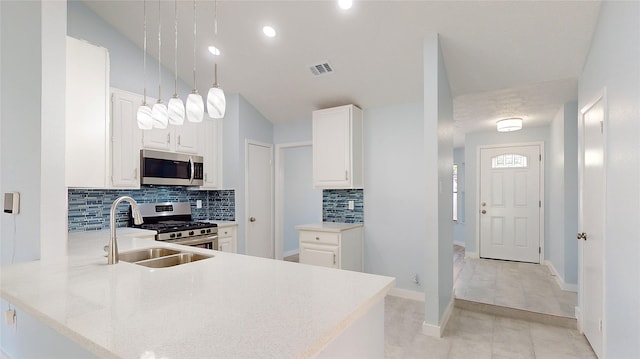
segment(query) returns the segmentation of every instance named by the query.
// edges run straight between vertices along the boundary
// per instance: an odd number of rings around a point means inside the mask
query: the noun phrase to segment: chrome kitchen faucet
[[[121,202],[126,201],[130,203],[132,208],[132,213],[135,225],[138,225],[143,223],[142,215],[141,214],[136,201],[132,198],[128,196],[121,196],[114,201],[111,207],[110,212],[110,241],[108,245],[104,247],[105,251],[107,252],[108,264],[115,264],[119,263],[117,242],[116,235],[116,214],[115,212],[117,207]]]

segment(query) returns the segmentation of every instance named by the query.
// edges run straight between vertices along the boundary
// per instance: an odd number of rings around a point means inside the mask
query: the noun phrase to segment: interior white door
[[[581,291],[582,329],[597,356],[601,358],[603,342],[602,324],[603,312],[603,257],[604,245],[603,241],[604,233],[604,169],[603,131],[604,123],[604,106],[603,99],[601,98],[583,112],[581,120],[582,144],[579,155],[581,160],[580,222],[581,234],[581,264],[582,286]]]
[[[246,175],[247,187],[247,207],[246,254],[260,257],[273,258],[274,253],[273,246],[273,201],[272,146],[248,142],[246,150],[247,152],[247,171]]]
[[[540,174],[541,156],[540,146],[535,145],[494,148],[481,148],[480,153],[481,163],[480,178],[480,257],[485,258],[520,261],[525,262],[540,263],[540,229],[541,213],[540,190]]]

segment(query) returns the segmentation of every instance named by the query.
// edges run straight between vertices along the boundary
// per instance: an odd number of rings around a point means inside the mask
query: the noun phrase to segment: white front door
[[[604,233],[603,229],[604,213],[604,173],[603,168],[604,162],[603,139],[604,115],[604,108],[603,97],[583,110],[580,124],[582,144],[580,150],[580,223],[579,227],[584,236],[580,234],[581,255],[580,266],[582,281],[582,287],[580,292],[582,316],[582,329],[597,356],[601,358],[603,342],[602,324],[603,312],[603,259],[604,245],[603,241]]]
[[[541,221],[540,182],[541,149],[539,145],[525,145],[521,146],[494,148],[481,148],[480,153],[481,162],[480,169],[480,257],[485,258],[520,261],[525,262],[540,263],[540,225]]]
[[[247,194],[247,207],[246,254],[260,257],[273,258],[274,253],[273,246],[273,200],[272,145],[260,144],[252,142],[247,142],[247,170],[246,174]]]

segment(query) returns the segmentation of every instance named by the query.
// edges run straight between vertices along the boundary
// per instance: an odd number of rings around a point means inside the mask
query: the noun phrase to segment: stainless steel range
[[[134,227],[157,231],[156,240],[165,242],[216,250],[218,249],[217,225],[213,223],[193,221],[192,217],[190,204],[185,202],[166,202],[162,203],[148,203],[138,204],[139,209],[143,217],[144,223],[140,225],[134,225]],[[130,210],[130,222],[133,223],[131,214]]]

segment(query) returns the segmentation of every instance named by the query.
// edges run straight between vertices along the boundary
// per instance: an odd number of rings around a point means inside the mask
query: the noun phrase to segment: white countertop
[[[361,223],[344,223],[326,222],[317,223],[300,225],[294,227],[298,230],[314,231],[331,232],[340,232],[365,226]]]
[[[202,222],[216,223],[218,227],[225,227],[234,226],[238,225],[237,221],[229,221],[211,220],[207,220]]]
[[[110,229],[102,229],[104,230],[92,231],[87,231],[69,232],[68,234],[69,238],[78,239],[96,239],[98,238],[103,239],[108,242],[110,238]],[[138,228],[126,227],[118,227],[116,234],[117,238],[124,237],[137,237],[154,236],[158,233],[153,230],[142,229]]]
[[[143,352],[152,351],[157,357],[176,358],[262,358],[269,357],[288,358],[313,356],[376,303],[396,284],[393,278],[214,251],[214,258],[168,268],[154,269],[122,261],[115,265],[107,265],[103,253],[104,240],[71,237],[68,257],[15,264],[1,268],[0,296],[101,357],[138,358]],[[165,247],[211,254],[208,250],[162,243],[146,239],[118,236],[119,251],[151,247]]]

